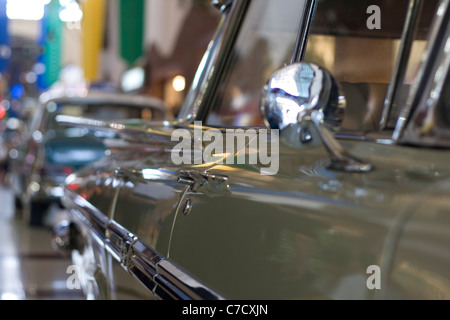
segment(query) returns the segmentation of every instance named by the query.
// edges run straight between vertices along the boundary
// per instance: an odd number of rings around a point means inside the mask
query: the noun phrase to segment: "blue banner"
[[[9,38],[8,25],[8,20],[6,12],[6,0],[0,0],[0,73],[3,73],[8,67],[9,60],[11,55],[11,51]]]

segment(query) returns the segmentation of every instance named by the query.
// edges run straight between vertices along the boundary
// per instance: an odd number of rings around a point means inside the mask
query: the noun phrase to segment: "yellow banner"
[[[101,54],[104,38],[105,18],[106,0],[86,0],[81,2],[83,11],[82,30],[82,43],[83,47],[82,52],[83,67],[86,79],[90,81],[98,80],[101,60]]]

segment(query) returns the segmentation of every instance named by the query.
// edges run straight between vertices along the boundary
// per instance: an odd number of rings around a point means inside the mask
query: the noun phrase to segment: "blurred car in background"
[[[25,133],[27,129],[26,119],[15,117],[9,117],[0,120],[0,164],[2,172],[1,173],[1,178],[0,180],[3,185],[8,185],[10,181],[9,168],[10,170],[10,159],[9,155],[11,150],[15,153],[15,146],[19,145],[22,137]]]
[[[102,140],[108,137],[108,133],[102,134],[98,132],[94,133],[83,127],[69,128],[59,124],[58,119],[65,116],[87,117],[100,120],[119,120],[132,118],[149,120],[165,118],[165,107],[162,101],[151,97],[114,93],[92,92],[84,96],[69,96],[49,97],[41,102],[39,109],[35,113],[28,131],[21,139],[21,143],[9,152],[9,160],[11,164],[11,185],[15,195],[17,206],[21,209],[24,219],[32,225],[47,225],[51,223],[44,219],[48,214],[50,205],[54,204],[59,206],[59,199],[62,194],[61,184],[69,174],[89,163],[98,160],[107,155],[108,151]]]
[[[4,138],[4,134],[7,128],[6,126],[6,122],[4,119],[0,119],[0,163],[3,165],[6,161],[7,163],[8,153],[8,149],[5,137]]]
[[[74,127],[84,124],[93,130],[110,131],[117,137],[108,141],[109,155],[74,172],[65,181],[62,200],[70,218],[55,226],[54,246],[71,255],[86,297],[101,299],[131,298],[188,299],[450,299],[450,119],[449,115],[450,73],[450,1],[380,0],[361,1],[347,0],[232,0],[212,2],[222,11],[222,21],[200,65],[195,79],[177,119],[163,122],[103,122],[72,120]]]
[[[4,178],[6,174],[8,167],[8,148],[7,143],[5,140],[4,135],[3,137],[6,127],[6,123],[4,120],[0,119],[0,181],[3,185],[4,183]]]

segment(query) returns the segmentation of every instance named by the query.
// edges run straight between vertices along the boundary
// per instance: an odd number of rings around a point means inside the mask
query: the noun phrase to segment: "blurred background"
[[[36,97],[49,89],[62,91],[67,94],[78,93],[88,90],[97,90],[139,93],[154,96],[164,100],[171,113],[176,115],[199,62],[213,34],[219,18],[219,11],[211,7],[209,0],[0,0],[0,118],[25,118],[32,113],[36,103]],[[13,119],[8,125],[20,125]]]
[[[177,115],[201,58],[212,38],[219,20],[220,12],[211,6],[211,0],[0,0],[0,235],[0,299],[83,299],[80,290],[69,290],[66,283],[69,276],[66,272],[67,267],[72,264],[69,258],[60,256],[51,246],[49,228],[37,227],[20,220],[20,213],[8,180],[8,168],[19,156],[17,149],[39,106],[39,98],[51,92],[57,95],[82,96],[92,91],[146,95],[163,100],[169,117]]]

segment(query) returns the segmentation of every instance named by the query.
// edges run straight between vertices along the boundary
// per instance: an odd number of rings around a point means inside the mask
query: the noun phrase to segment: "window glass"
[[[328,69],[337,79],[341,83],[342,89],[347,101],[347,108],[342,128],[349,130],[378,130],[390,83],[396,66],[409,0],[342,0],[338,1],[326,0],[319,0],[315,17],[312,23],[310,35],[304,60],[316,63]],[[421,57],[426,45],[426,37],[438,1],[426,1],[421,14],[421,18],[411,52],[405,78],[398,91],[390,117],[395,120],[409,90],[409,86],[419,66]]]
[[[306,1],[290,0],[258,0],[251,3],[231,56],[230,61],[219,86],[212,104],[214,108],[210,111],[207,121],[208,125],[221,126],[263,126],[259,110],[259,102],[262,88],[273,72],[281,67],[290,63],[296,41],[302,15]]]

